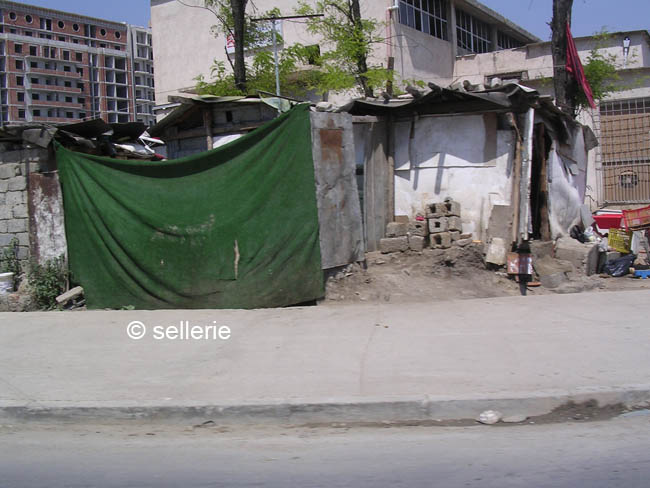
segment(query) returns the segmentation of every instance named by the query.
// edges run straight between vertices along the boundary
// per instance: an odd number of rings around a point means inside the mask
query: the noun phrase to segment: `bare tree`
[[[566,32],[567,24],[571,25],[571,15],[573,0],[553,0],[553,16],[551,24],[552,34],[552,51],[554,67],[554,86],[556,102],[560,109],[569,114],[574,116],[578,89],[578,85],[574,78],[570,76],[566,69],[567,63],[567,37]]]

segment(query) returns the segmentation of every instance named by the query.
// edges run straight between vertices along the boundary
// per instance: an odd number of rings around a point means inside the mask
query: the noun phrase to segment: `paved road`
[[[565,488],[646,488],[650,479],[650,415],[636,417],[591,423],[509,426],[374,428],[321,428],[317,429],[265,427],[231,430],[215,427],[198,429],[175,427],[118,426],[86,427],[74,426],[60,427],[28,425],[28,430],[0,426],[0,485],[4,488],[115,487],[188,488],[211,487],[344,487],[365,488],[398,487]]]

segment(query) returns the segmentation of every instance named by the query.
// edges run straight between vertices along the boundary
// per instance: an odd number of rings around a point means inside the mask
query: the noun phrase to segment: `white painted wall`
[[[498,131],[494,113],[485,115],[425,117],[416,120],[412,137],[409,123],[397,124],[395,128],[395,214],[412,216],[424,212],[425,204],[441,202],[448,196],[461,203],[461,209],[464,232],[471,232],[478,238],[483,238],[493,205],[510,205],[512,189],[511,175],[514,153],[514,140],[512,131]]]

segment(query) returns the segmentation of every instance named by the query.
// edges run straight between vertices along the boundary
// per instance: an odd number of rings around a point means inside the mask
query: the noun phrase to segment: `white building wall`
[[[203,0],[151,0],[151,24],[153,33],[154,55],[156,70],[156,105],[167,104],[169,95],[178,94],[180,90],[193,88],[196,84],[195,77],[202,74],[209,80],[211,67],[215,59],[227,62],[225,51],[225,37],[217,28],[215,37],[210,28],[218,23],[216,17],[202,6]],[[362,17],[376,20],[379,24],[379,32],[387,42],[375,44],[369,64],[387,67],[389,58],[394,57],[394,66],[398,79],[417,80],[452,83],[456,49],[454,44],[455,32],[452,11],[453,7],[449,7],[448,30],[449,40],[445,41],[399,23],[398,10],[389,10],[395,0],[361,0]],[[286,45],[301,43],[305,45],[321,44],[321,50],[326,50],[327,46],[306,31],[306,23],[302,20],[283,20],[282,33]],[[477,1],[453,0],[457,6],[471,11],[495,27],[511,33],[513,24],[506,25],[507,21],[493,12],[493,17],[484,7],[475,12]],[[296,1],[290,0],[276,0],[272,2],[261,1],[255,4],[259,14],[274,7],[278,8],[283,16],[295,14]],[[360,94],[351,92],[346,99]]]
[[[448,196],[461,203],[462,211],[463,231],[472,233],[478,238],[484,238],[493,205],[507,205],[511,204],[512,184],[511,177],[515,145],[512,131],[497,130],[496,114],[423,117],[414,123],[414,130],[410,131],[410,122],[397,123],[395,129],[395,214],[413,217],[418,213],[423,213],[427,204],[441,202]]]

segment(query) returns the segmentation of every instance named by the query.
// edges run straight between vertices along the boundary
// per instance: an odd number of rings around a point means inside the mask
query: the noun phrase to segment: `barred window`
[[[457,37],[457,43],[460,48],[468,53],[483,53],[491,51],[490,30],[489,25],[479,20],[462,10],[456,9]]]
[[[501,50],[515,48],[523,46],[525,44],[516,39],[498,30],[497,35],[497,50]]]
[[[399,22],[403,24],[430,35],[444,40],[448,40],[448,28],[447,5],[445,0],[400,0],[399,5]]]

